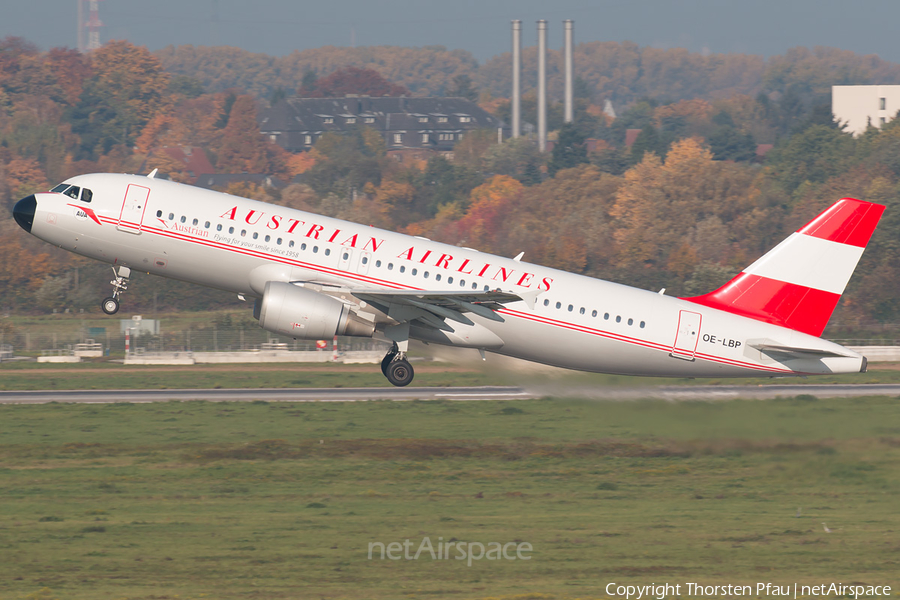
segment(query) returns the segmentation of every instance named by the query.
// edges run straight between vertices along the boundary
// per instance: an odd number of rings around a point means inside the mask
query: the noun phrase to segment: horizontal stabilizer
[[[775,353],[797,355],[804,357],[852,357],[856,355],[849,353],[841,353],[826,349],[801,347],[763,343],[750,343],[749,346],[758,350],[764,353]]]

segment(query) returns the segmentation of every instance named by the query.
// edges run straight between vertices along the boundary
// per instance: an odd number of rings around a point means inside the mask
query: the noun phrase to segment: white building
[[[900,110],[900,85],[858,85],[854,86],[832,86],[832,112],[837,121],[847,125],[847,131],[855,136],[864,132],[870,122],[874,127],[879,128],[894,118]]]

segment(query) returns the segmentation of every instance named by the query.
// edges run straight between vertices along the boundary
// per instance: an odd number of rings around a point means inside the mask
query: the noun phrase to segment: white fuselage
[[[503,323],[472,315],[472,335],[443,338],[414,328],[412,335],[427,341],[479,348],[540,363],[587,371],[641,375],[700,377],[757,376],[859,372],[865,360],[859,355],[819,338],[660,294],[485,253],[185,185],[140,176],[103,174],[74,177],[68,183],[91,189],[94,197],[89,205],[58,193],[36,193],[37,205],[31,234],[67,250],[115,265],[260,298],[268,281],[311,282],[374,290],[421,290],[455,292],[499,289],[517,294],[538,293],[532,309],[525,300],[499,310]],[[836,351],[844,356],[772,356],[752,347],[761,343]]]

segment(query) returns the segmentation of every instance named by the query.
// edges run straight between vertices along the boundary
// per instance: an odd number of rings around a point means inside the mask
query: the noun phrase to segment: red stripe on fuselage
[[[798,232],[807,235],[839,243],[860,247],[865,247],[869,241],[883,213],[885,206],[862,201],[845,197],[801,228]]]

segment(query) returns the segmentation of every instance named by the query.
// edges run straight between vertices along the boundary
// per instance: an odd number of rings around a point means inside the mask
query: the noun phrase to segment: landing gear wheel
[[[398,359],[388,364],[385,374],[389,382],[395,386],[402,387],[408,385],[413,380],[414,374],[413,368],[407,360],[403,359]]]
[[[104,313],[111,315],[115,314],[119,309],[119,303],[116,299],[112,297],[108,297],[102,301],[101,307]]]

